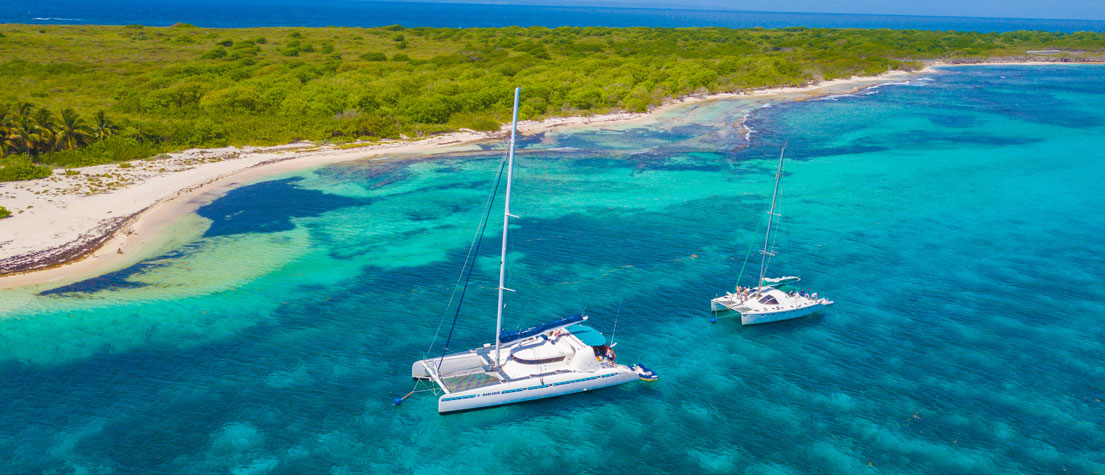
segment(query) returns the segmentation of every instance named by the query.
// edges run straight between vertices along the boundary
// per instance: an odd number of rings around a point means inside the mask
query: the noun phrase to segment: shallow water
[[[0,451],[4,471],[255,473],[418,471],[642,472],[854,473],[866,467],[888,472],[1099,472],[1105,470],[1105,329],[1105,253],[1101,179],[1105,170],[1105,67],[960,67],[923,79],[820,100],[780,104],[751,113],[752,143],[733,125],[758,104],[726,100],[678,109],[658,122],[528,136],[517,164],[513,221],[506,328],[513,329],[582,310],[608,335],[617,321],[618,356],[656,369],[661,380],[539,402],[448,416],[437,415],[435,397],[418,393],[396,408],[391,401],[410,390],[409,367],[433,341],[501,158],[501,144],[483,155],[384,164],[368,161],[327,167],[238,189],[200,210],[203,237],[135,267],[39,295],[0,291],[6,317],[0,323]],[[807,319],[746,328],[730,318],[711,325],[707,300],[735,284],[749,246],[761,238],[775,157],[788,142],[783,208],[786,215],[773,271],[803,276],[803,284],[837,301],[826,313]],[[493,338],[498,229],[493,218],[451,347],[460,350]],[[756,265],[748,263],[742,283],[749,284]]]

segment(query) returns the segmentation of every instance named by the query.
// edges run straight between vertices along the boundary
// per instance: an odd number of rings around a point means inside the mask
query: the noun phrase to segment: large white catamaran
[[[449,413],[547,398],[607,387],[636,380],[655,381],[656,375],[643,366],[618,364],[612,346],[600,332],[581,324],[589,317],[582,315],[573,315],[515,332],[502,332],[504,301],[505,281],[509,219],[515,216],[510,213],[511,188],[520,88],[516,88],[510,146],[506,167],[506,183],[499,280],[495,343],[466,351],[415,361],[412,366],[412,377],[417,380],[432,381],[435,393],[441,393],[438,402],[438,413]]]
[[[711,311],[716,312],[732,311],[740,314],[742,325],[759,324],[802,317],[813,314],[834,303],[833,301],[820,297],[818,293],[808,293],[788,286],[800,280],[796,275],[774,278],[765,277],[770,258],[776,255],[771,241],[774,218],[778,216],[775,211],[783,170],[784,147],[780,155],[763,249],[757,286],[753,288],[742,288],[738,286],[735,292],[728,292],[724,295],[711,300]]]

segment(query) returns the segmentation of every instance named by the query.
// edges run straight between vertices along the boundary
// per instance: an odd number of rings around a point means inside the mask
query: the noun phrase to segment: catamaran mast
[[[507,180],[506,184],[502,242],[498,295],[497,317],[495,335],[496,348],[494,366],[499,367],[500,361],[501,340],[500,340],[502,316],[504,304],[504,290],[511,290],[505,288],[505,269],[507,254],[508,230],[510,217],[517,217],[510,214],[510,206],[512,175],[517,127],[519,99],[521,87],[515,88],[512,125],[507,168]]]
[[[774,212],[776,205],[776,199],[782,174],[783,160],[786,144],[784,144],[780,154],[775,184],[773,192],[771,208],[769,212],[769,219],[766,232],[764,247],[761,253],[762,257],[760,272],[757,290],[757,295],[760,295],[763,287],[766,269],[766,262],[769,255],[773,255],[774,252],[768,252],[773,218],[777,215]],[[509,181],[508,183],[508,191],[509,189]]]

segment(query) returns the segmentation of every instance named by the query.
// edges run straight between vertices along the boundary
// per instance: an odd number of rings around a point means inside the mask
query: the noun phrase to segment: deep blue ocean
[[[232,190],[173,228],[184,239],[134,267],[51,291],[0,291],[0,473],[652,473],[1105,473],[1105,212],[1105,66],[950,68],[902,83],[805,101],[731,100],[685,105],[640,123],[557,131],[523,138],[516,171],[513,226],[505,328],[514,329],[584,310],[608,336],[617,322],[618,357],[654,368],[661,380],[506,407],[440,417],[434,396],[418,393],[396,408],[391,402],[411,389],[410,363],[428,354],[502,156],[502,143],[420,160],[359,161],[297,172]],[[794,274],[837,304],[819,316],[750,328],[725,317],[712,324],[708,299],[736,285],[750,244],[760,240],[779,147],[789,141],[775,274]],[[493,339],[498,229],[493,218],[455,334],[452,349],[472,348]],[[738,125],[743,117],[753,130],[749,143]]]
[[[149,26],[164,26],[179,22],[189,23],[204,27],[333,26],[366,27],[399,24],[411,27],[489,27],[524,26],[686,27],[777,28],[794,26],[840,28],[879,28],[999,32],[1019,30],[1038,30],[1062,32],[1085,31],[1105,31],[1105,21],[878,15],[761,12],[504,5],[361,1],[357,0],[236,0],[231,2],[216,0],[96,0],[4,0],[0,9],[0,23],[85,24],[141,24]]]

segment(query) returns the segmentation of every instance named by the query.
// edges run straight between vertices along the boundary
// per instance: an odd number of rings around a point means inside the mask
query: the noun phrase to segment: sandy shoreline
[[[507,127],[497,132],[457,132],[415,141],[400,141],[350,148],[305,143],[263,148],[189,150],[153,160],[135,160],[129,168],[113,164],[76,169],[80,174],[68,174],[58,169],[53,176],[33,181],[0,183],[0,203],[12,211],[13,216],[0,221],[0,289],[27,286],[52,287],[118,270],[152,256],[173,243],[171,233],[163,232],[200,207],[236,187],[297,170],[353,160],[380,159],[402,155],[432,155],[470,149],[475,143],[504,139]],[[842,92],[934,72],[934,67],[958,65],[934,63],[917,72],[894,71],[877,76],[833,80],[802,87],[780,87],[745,92],[687,96],[670,101],[646,113],[620,113],[519,122],[519,133],[534,134],[559,129],[632,122],[652,118],[672,108],[705,101],[759,97],[786,100]],[[1037,64],[1024,62],[1003,64]]]
[[[398,142],[348,149],[300,144],[266,148],[190,150],[153,160],[137,160],[127,169],[114,164],[80,168],[77,175],[67,175],[63,169],[44,179],[0,184],[0,201],[14,214],[0,223],[0,289],[40,284],[59,285],[126,267],[147,257],[151,246],[169,241],[158,232],[234,188],[283,173],[339,162],[385,156],[425,153],[489,139],[493,134],[459,132],[412,142]]]

